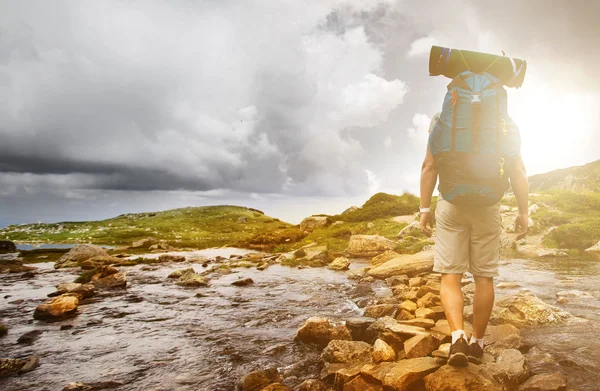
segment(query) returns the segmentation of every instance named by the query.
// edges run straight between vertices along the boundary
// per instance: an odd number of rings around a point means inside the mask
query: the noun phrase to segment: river
[[[126,268],[129,284],[126,291],[103,292],[79,307],[79,315],[72,319],[54,323],[33,321],[32,312],[60,282],[72,281],[76,276],[72,270],[54,270],[52,263],[34,264],[40,271],[34,279],[23,279],[18,275],[3,276],[0,285],[0,318],[9,325],[9,335],[0,340],[2,357],[25,357],[34,353],[41,357],[41,365],[34,372],[0,381],[1,390],[60,390],[71,381],[88,382],[114,381],[124,385],[119,390],[233,390],[238,379],[247,372],[268,367],[281,368],[290,384],[297,384],[308,375],[316,373],[319,353],[292,342],[296,332],[308,316],[321,316],[341,320],[360,315],[362,311],[356,304],[361,298],[388,294],[382,284],[375,284],[375,292],[356,290],[356,283],[347,279],[343,273],[320,268],[295,269],[274,265],[263,271],[245,269],[211,280],[211,287],[195,289],[179,287],[166,277],[174,270],[192,266],[202,272],[201,265],[184,263],[152,266],[150,270],[142,265]],[[553,327],[524,332],[525,336],[539,347],[553,352],[568,377],[570,386],[578,390],[596,390],[600,380],[600,343],[598,322],[600,318],[600,265],[594,262],[565,259],[537,261],[503,260],[498,281],[515,282],[552,304],[556,301],[556,291],[570,291],[569,303],[560,306],[575,314],[592,320],[576,328]],[[16,344],[18,336],[33,330],[44,331],[32,345]],[[241,251],[235,249],[211,249],[204,256],[228,256]],[[253,278],[255,284],[245,287],[236,287],[229,285],[240,276]],[[362,266],[366,261],[354,259],[352,267]],[[499,297],[513,290],[497,290]],[[73,326],[67,330],[60,330],[64,325]]]

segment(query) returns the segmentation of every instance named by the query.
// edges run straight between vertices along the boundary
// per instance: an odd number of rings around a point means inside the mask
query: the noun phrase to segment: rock
[[[187,269],[182,269],[176,270],[169,274],[167,278],[180,278],[183,274],[190,273],[195,273],[195,271],[193,268],[189,268]]]
[[[377,305],[373,305],[366,307],[363,316],[373,318],[379,318],[385,316],[394,316],[398,309],[398,305],[394,304],[379,304]]]
[[[42,330],[33,330],[28,332],[27,332],[20,336],[17,341],[18,344],[23,344],[30,345],[32,344],[40,338],[44,331]]]
[[[411,313],[414,313],[418,307],[417,304],[412,301],[408,300],[405,300],[407,301],[403,301],[400,305],[400,308],[405,310]]]
[[[301,384],[299,388],[299,391],[334,391],[326,385],[326,384],[321,381],[317,379],[308,379]]]
[[[431,329],[431,331],[435,331],[443,334],[447,336],[451,336],[451,330],[447,320],[446,319],[442,319],[442,320],[437,321],[435,326]],[[464,322],[464,329],[467,335],[471,335],[473,331],[472,325],[467,322]]]
[[[321,357],[325,362],[334,363],[356,364],[359,363],[370,363],[372,359],[373,347],[369,344],[362,341],[332,340],[323,351]]]
[[[516,349],[522,352],[522,353],[526,353],[531,347],[521,336],[516,334],[512,334],[490,345],[485,347],[485,352],[490,354],[494,356],[497,356],[504,351],[510,349]]]
[[[506,323],[511,324],[520,328],[527,327],[533,327],[550,324],[563,324],[573,319],[572,315],[556,307],[547,304],[529,292],[522,291],[515,294],[501,298],[495,304],[490,321],[493,324],[499,324]]]
[[[21,374],[30,372],[37,368],[39,365],[40,358],[36,356],[31,356],[21,368],[19,372]]]
[[[287,386],[280,383],[274,383],[270,385],[261,389],[260,391],[293,391],[293,389]]]
[[[375,320],[374,318],[360,317],[352,318],[346,320],[346,328],[350,331],[352,338],[351,336],[350,340],[365,341],[365,333],[367,329]],[[337,339],[346,339],[344,338],[334,338]]]
[[[396,320],[401,321],[408,321],[414,319],[415,319],[415,315],[412,314],[408,311],[404,309],[401,309],[400,313],[396,316]]]
[[[360,374],[360,371],[363,365],[364,364],[358,364],[349,366],[345,368],[339,369],[334,376],[334,389],[338,390],[343,389],[345,384],[349,382]]]
[[[368,275],[367,274],[367,273],[370,269],[370,267],[365,267],[361,268],[357,268],[350,270],[346,272],[346,277],[351,280],[360,280]]]
[[[319,261],[326,262],[328,259],[328,251],[326,246],[313,246],[315,247],[303,248],[305,254],[302,258],[307,261]]]
[[[434,373],[424,377],[425,389],[428,391],[504,391],[503,387],[496,382],[487,378],[480,366],[470,364],[464,368],[459,368],[448,365],[443,366]]]
[[[57,291],[48,295],[50,297],[54,297],[59,296],[66,293],[70,293],[78,295],[80,299],[92,297],[96,294],[95,288],[93,284],[67,283],[62,283],[55,286]]]
[[[383,361],[394,361],[396,358],[396,354],[392,347],[382,340],[377,338],[373,346],[373,360],[375,363],[379,363]]]
[[[418,318],[433,319],[431,320],[435,319],[436,315],[436,314],[432,309],[428,308],[417,308],[415,311],[415,316]]]
[[[209,285],[208,279],[199,274],[192,272],[183,273],[176,283],[177,285],[187,287],[205,287]]]
[[[7,240],[0,240],[0,254],[10,253],[14,253],[18,252],[16,245],[12,242]]]
[[[373,257],[388,250],[393,250],[396,246],[396,242],[379,235],[351,235],[348,246],[345,252],[349,257]]]
[[[350,261],[347,258],[343,257],[339,257],[335,259],[328,265],[328,269],[338,271],[348,270],[350,265]]]
[[[430,293],[435,296],[439,296],[440,292],[440,290],[439,286],[437,287],[438,288],[427,285],[422,285],[424,286],[420,286],[417,292],[417,298],[421,298]]]
[[[131,244],[130,248],[148,248],[157,243],[157,240],[152,238],[145,238],[134,242]]]
[[[185,256],[178,255],[164,254],[159,256],[158,261],[161,263],[173,262],[178,263],[187,261]]]
[[[509,349],[502,352],[497,358],[495,363],[485,363],[481,365],[481,368],[498,383],[503,385],[506,389],[513,390],[515,389],[530,376],[530,370],[526,360],[522,353],[515,349]]]
[[[421,277],[412,277],[414,278],[410,278],[408,284],[410,288],[417,288],[424,284],[425,284],[425,279]]]
[[[231,283],[231,285],[238,286],[247,286],[252,284],[255,282],[250,278],[241,278]]]
[[[408,359],[421,357],[425,357],[438,348],[439,344],[431,335],[425,334],[420,334],[411,338],[404,342],[404,350]]]
[[[520,288],[520,285],[516,283],[512,282],[501,282],[496,285],[496,288],[501,289],[513,289]]]
[[[5,358],[0,358],[0,379],[6,377],[18,374],[21,369],[27,362],[21,359]]]
[[[586,253],[591,254],[596,254],[594,255],[600,254],[600,241],[593,246],[586,249],[585,250]]]
[[[398,320],[398,323],[411,326],[420,327],[426,329],[430,329],[434,327],[436,322],[432,319],[418,318],[413,318],[415,319],[405,320]]]
[[[404,275],[397,275],[386,279],[385,281],[388,286],[393,287],[401,285],[406,286],[407,289],[408,287],[409,280],[408,276]]]
[[[416,237],[423,236],[423,234],[421,230],[420,222],[416,221],[414,221],[402,229],[397,235],[397,239],[401,239],[406,237],[409,236]]]
[[[433,357],[448,358],[451,345],[451,343],[444,343],[439,346],[437,350],[433,351],[431,354]]]
[[[417,306],[420,308],[428,308],[433,307],[439,304],[440,302],[440,297],[430,292],[417,300]]]
[[[304,231],[308,231],[310,232],[318,228],[324,227],[328,225],[328,216],[318,216],[314,215],[305,218],[301,221],[300,226],[300,230]]]
[[[386,251],[372,258],[371,263],[372,266],[377,266],[382,264],[390,260],[400,256],[400,254],[394,251],[390,250],[386,250]]]
[[[567,380],[565,376],[561,373],[556,372],[551,374],[545,374],[537,375],[533,376],[526,381],[519,387],[518,391],[565,391],[567,386]]]
[[[112,267],[108,266],[103,269],[101,268],[99,273],[95,275],[91,278],[91,283],[94,287],[104,289],[108,289],[125,288],[127,285],[127,281],[126,274]]]
[[[35,309],[33,317],[38,320],[45,320],[54,321],[72,317],[77,314],[77,308],[79,304],[79,299],[76,297],[69,294],[65,294],[52,299],[40,305]]]
[[[255,371],[247,374],[240,379],[237,385],[237,391],[260,391],[265,387],[271,384],[280,382],[282,380],[276,368],[269,368],[271,369],[261,370]]]
[[[404,391],[410,391],[414,389],[413,385],[416,385],[426,376],[436,371],[440,366],[436,359],[429,357],[425,357],[421,358],[414,358],[400,361],[393,366],[383,379],[383,384],[386,389],[390,389]]]
[[[349,330],[344,326],[333,326],[327,319],[315,317],[310,317],[298,331],[296,337],[297,340],[304,343],[312,343],[317,345],[322,348],[328,345],[333,340],[352,340],[352,336]],[[365,326],[362,325],[357,327],[359,328]]]
[[[8,325],[7,327],[4,323],[0,323],[0,338],[6,336],[8,333]]]
[[[502,324],[500,325],[488,325],[485,332],[484,341],[486,345],[492,344],[514,334],[520,335],[520,329],[512,325],[508,324]]]
[[[110,257],[107,251],[103,248],[93,245],[85,244],[75,246],[71,249],[65,254],[56,262],[54,266],[56,269],[70,267],[78,267],[82,263],[94,257],[101,256],[106,257]]]
[[[386,338],[386,334],[389,337],[395,337],[395,340],[402,342],[416,335],[428,333],[424,328],[417,327],[399,324],[396,320],[390,317],[382,317],[371,324],[367,329],[365,333],[367,343],[373,343],[377,338],[381,338],[389,344],[393,346],[392,342]]]
[[[535,375],[538,374],[548,373],[561,370],[561,368],[556,359],[550,353],[537,348],[533,346],[526,355],[527,361],[530,367],[531,373]]]
[[[369,381],[360,376],[357,376],[347,383],[344,384],[342,391],[383,391],[383,388],[380,383]]]
[[[414,275],[426,272],[431,272],[433,268],[433,251],[427,251],[409,255],[403,255],[388,261],[383,264],[373,268],[368,273],[369,275],[376,278],[385,279],[397,275],[401,275],[414,276]]]
[[[244,216],[240,216],[242,217],[238,217],[237,222],[239,223],[243,223],[247,222],[247,218]]]

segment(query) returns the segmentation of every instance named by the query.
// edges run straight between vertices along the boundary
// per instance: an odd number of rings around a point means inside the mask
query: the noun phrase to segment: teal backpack
[[[507,94],[502,84],[498,79],[486,72],[479,74],[468,71],[463,71],[449,83],[440,116],[429,136],[429,147],[439,174],[439,193],[444,200],[457,205],[490,206],[498,203],[509,188],[509,174],[520,153],[520,130],[507,114]]]

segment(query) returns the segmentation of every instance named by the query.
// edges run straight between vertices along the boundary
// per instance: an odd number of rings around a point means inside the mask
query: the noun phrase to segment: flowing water
[[[388,293],[379,283],[374,285],[375,292],[358,290],[354,281],[347,280],[343,272],[335,272],[322,268],[295,269],[274,265],[263,271],[244,269],[213,279],[210,287],[195,289],[180,287],[166,277],[174,270],[192,266],[198,271],[204,270],[199,264],[182,263],[122,268],[127,272],[129,284],[127,290],[104,292],[80,305],[78,317],[55,323],[44,323],[33,320],[32,312],[54,289],[54,284],[73,280],[77,274],[68,270],[54,270],[51,263],[37,264],[40,272],[32,279],[3,275],[0,285],[0,318],[9,325],[9,335],[0,340],[0,357],[24,357],[35,354],[41,357],[40,366],[33,372],[0,381],[0,390],[59,390],[72,381],[89,382],[113,381],[123,384],[118,390],[234,390],[238,378],[252,370],[279,367],[285,375],[287,384],[296,385],[304,378],[317,372],[318,352],[293,343],[296,331],[309,316],[320,316],[341,320],[362,314],[355,302],[363,297]],[[554,305],[557,292],[568,290],[569,302],[561,307],[591,321],[575,327],[552,327],[525,332],[525,336],[539,347],[552,352],[569,379],[570,387],[579,390],[597,390],[600,383],[600,326],[600,294],[600,263],[568,259],[536,261],[512,260],[502,262],[500,281],[515,282]],[[31,345],[17,344],[18,336],[33,330],[43,331]],[[243,253],[245,250],[219,249],[194,254],[212,257]],[[245,287],[235,287],[230,284],[241,276],[253,278],[255,284]],[[362,266],[363,260],[353,260],[353,267]],[[514,290],[498,290],[500,296]],[[61,330],[66,324],[72,328]]]

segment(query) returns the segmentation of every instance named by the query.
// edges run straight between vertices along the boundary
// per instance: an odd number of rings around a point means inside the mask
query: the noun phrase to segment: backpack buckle
[[[472,98],[471,103],[472,105],[476,105],[481,104],[481,94],[479,93],[472,93]]]

